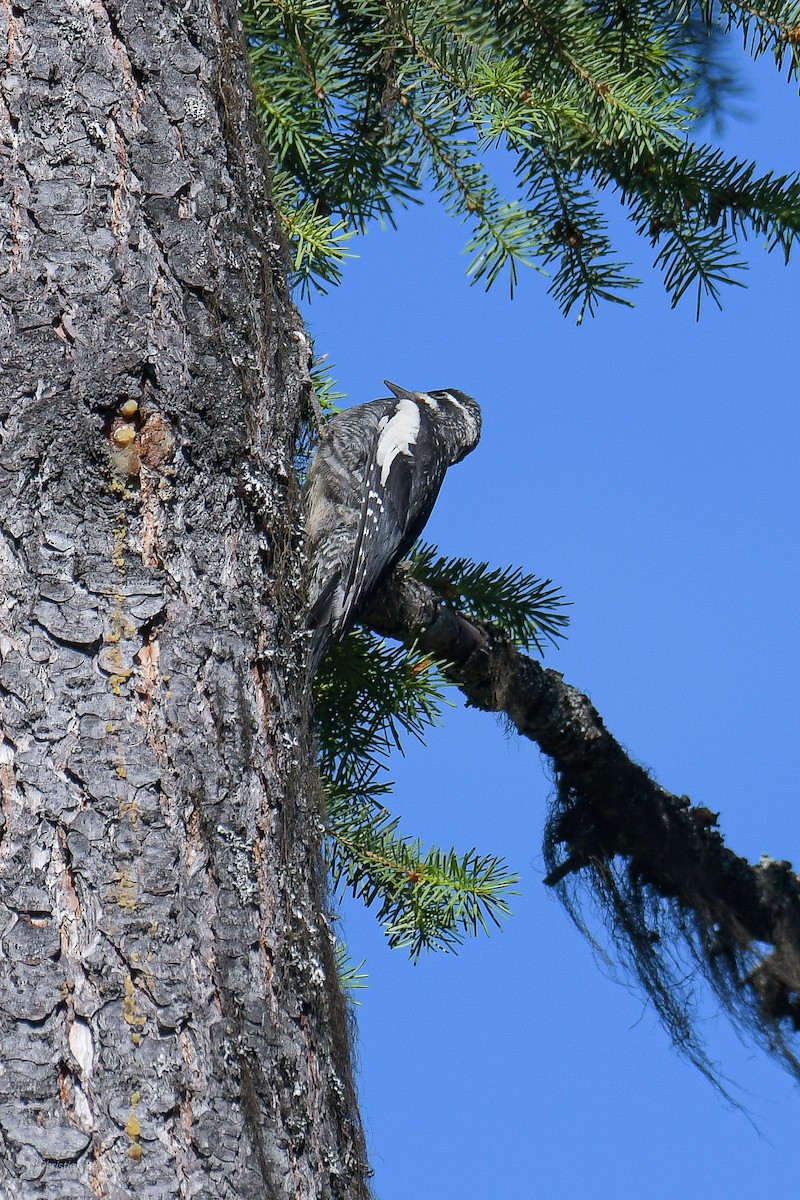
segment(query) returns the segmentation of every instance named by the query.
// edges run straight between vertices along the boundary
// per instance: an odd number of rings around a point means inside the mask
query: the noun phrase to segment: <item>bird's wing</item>
[[[368,605],[397,563],[410,548],[430,514],[443,479],[443,471],[438,479],[431,478],[432,462],[431,448],[433,433],[430,419],[423,405],[408,398],[402,398],[388,403],[374,436],[366,464],[359,522],[348,575],[344,588],[342,610],[337,625],[344,630],[361,609]]]

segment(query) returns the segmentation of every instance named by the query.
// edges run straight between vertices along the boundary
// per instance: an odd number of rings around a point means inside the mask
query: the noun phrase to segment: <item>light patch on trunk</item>
[[[420,414],[417,404],[405,398],[399,401],[391,417],[384,417],[378,426],[381,430],[376,451],[376,461],[381,470],[380,485],[385,487],[393,463],[398,454],[409,455],[419,433],[420,421]]]

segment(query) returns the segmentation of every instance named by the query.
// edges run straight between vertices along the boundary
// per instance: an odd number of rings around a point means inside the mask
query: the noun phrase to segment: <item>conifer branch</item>
[[[421,842],[399,833],[399,819],[391,815],[368,789],[350,786],[343,789],[328,780],[326,813],[327,857],[334,888],[351,892],[369,907],[374,907],[391,947],[407,949],[413,960],[425,950],[455,950],[466,937],[482,932],[488,933],[510,914],[508,900],[518,879],[501,859],[472,850],[462,854],[433,847],[424,852]]]
[[[642,983],[676,1044],[713,1080],[715,1075],[692,1025],[691,977],[679,967],[689,959],[710,983],[731,1017],[799,1076],[800,1066],[792,1040],[800,1028],[800,880],[789,864],[765,858],[756,866],[730,851],[716,828],[716,814],[662,788],[611,736],[589,699],[552,670],[545,669],[490,625],[462,617],[431,588],[398,568],[380,602],[365,619],[380,634],[412,641],[418,648],[450,664],[445,673],[461,689],[469,704],[485,711],[504,713],[524,736],[536,742],[553,763],[558,783],[546,834],[547,884],[556,890],[581,929],[587,930],[581,911],[592,896],[608,916],[618,952]]]
[[[315,713],[321,768],[326,775],[340,785],[348,779],[362,781],[365,771],[382,766],[393,749],[401,747],[406,735],[421,740],[428,728],[440,723],[441,709],[447,702],[443,694],[445,683],[438,665],[414,648],[388,647],[368,631],[356,630],[343,641],[333,643],[319,671],[315,684]]]
[[[523,647],[533,647],[542,654],[548,641],[555,645],[564,634],[569,619],[564,609],[568,604],[562,592],[551,580],[524,573],[521,568],[490,568],[488,563],[475,563],[469,559],[440,556],[436,547],[423,542],[416,545],[408,566],[413,577],[427,583],[449,602],[467,614],[480,620],[488,620]]]
[[[325,823],[327,857],[334,888],[349,891],[375,910],[391,946],[407,948],[413,959],[426,950],[458,948],[465,936],[487,931],[509,912],[507,900],[517,879],[500,859],[471,850],[463,855],[433,847],[425,851],[420,840],[401,834],[398,821],[383,803],[392,786],[383,776],[389,754],[409,735],[421,739],[428,728],[439,721],[444,682],[440,665],[414,648],[387,647],[373,634],[358,630],[331,648],[315,682],[315,712],[320,764],[327,800]]]
[[[657,247],[667,290],[676,302],[693,282],[719,302],[722,284],[737,282],[731,241],[754,229],[787,254],[800,233],[798,178],[757,177],[753,163],[724,159],[718,149],[692,141],[698,121],[731,84],[729,72],[710,68],[699,30],[741,29],[747,50],[755,56],[770,49],[780,67],[788,52],[792,74],[800,62],[800,4],[765,0],[755,8],[729,0],[676,6],[663,0],[633,5],[523,0],[499,8],[479,0],[431,0],[425,6],[398,0],[376,6],[373,0],[352,0],[344,7],[329,0],[242,0],[254,77],[268,142],[284,182],[278,198],[288,235],[296,247],[296,283],[307,290],[338,281],[345,257],[344,237],[375,219],[393,221],[396,208],[416,200],[426,179],[454,215],[471,225],[469,274],[490,286],[507,270],[513,288],[520,265],[554,268],[551,292],[564,311],[591,312],[601,300],[629,303],[625,292],[638,282],[615,257],[600,199],[618,190],[639,233],[655,244],[662,231],[670,244]],[[501,199],[487,151],[502,148],[514,158],[519,195]]]

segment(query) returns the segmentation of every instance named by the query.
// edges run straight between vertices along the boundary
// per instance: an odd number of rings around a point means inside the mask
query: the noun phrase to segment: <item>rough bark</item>
[[[800,880],[788,863],[764,859],[755,866],[728,849],[715,826],[719,815],[661,787],[614,739],[589,699],[555,671],[544,668],[491,626],[466,619],[400,565],[380,602],[365,618],[377,632],[404,640],[453,667],[447,672],[473,707],[507,715],[520,734],[535,742],[552,761],[559,785],[546,841],[549,886],[560,887],[570,876],[590,876],[621,939],[631,941],[635,966],[677,1040],[707,1069],[701,1050],[686,1031],[680,1004],[668,994],[673,984],[660,953],[652,898],[663,901],[671,912],[671,932],[684,937],[730,1012],[800,1075],[800,1065],[789,1041],[800,1026]]]
[[[360,1197],[366,1195],[363,1145],[350,1074],[346,1014],[337,985],[321,897],[318,795],[303,714],[303,640],[297,641],[298,580],[292,459],[307,367],[302,332],[286,293],[265,170],[252,117],[235,0],[0,0],[6,66],[0,78],[2,186],[0,550],[2,840],[0,844],[0,1192],[7,1197]]]

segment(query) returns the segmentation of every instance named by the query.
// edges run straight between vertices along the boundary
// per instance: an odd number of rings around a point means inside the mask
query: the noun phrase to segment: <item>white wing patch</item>
[[[385,487],[393,463],[398,454],[409,455],[419,433],[420,423],[420,413],[417,404],[405,398],[399,401],[392,415],[383,418],[379,424],[380,433],[376,450],[376,462],[381,470],[380,483]]]

